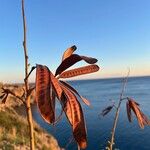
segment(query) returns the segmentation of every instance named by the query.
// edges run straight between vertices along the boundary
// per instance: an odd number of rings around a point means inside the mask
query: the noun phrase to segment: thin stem
[[[121,103],[123,99],[123,95],[125,90],[128,78],[130,71],[131,70],[129,70],[127,75],[125,79],[124,80],[122,90],[120,96],[119,102],[117,107],[115,116],[114,121],[113,128],[112,128],[110,141],[109,150],[113,150],[114,141],[114,137],[117,124],[118,120],[118,118],[120,110]]]
[[[24,79],[25,85],[25,93],[26,109],[28,122],[30,131],[30,149],[33,150],[35,149],[34,146],[35,148],[34,143],[35,145],[34,140],[34,135],[33,122],[31,108],[30,99],[30,95],[28,94],[29,90],[28,74],[28,65],[29,67],[28,58],[27,48],[26,39],[26,31],[27,33],[26,22],[25,14],[24,5],[24,0],[22,0],[22,10],[23,24],[24,36],[23,45],[24,49],[25,63],[25,81]]]
[[[29,77],[36,67],[34,66],[33,66],[30,71],[28,75],[25,77],[24,81],[26,81]]]

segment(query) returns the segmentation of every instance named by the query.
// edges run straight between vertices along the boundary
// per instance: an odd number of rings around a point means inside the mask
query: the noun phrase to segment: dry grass
[[[5,150],[27,150],[31,149],[29,147],[30,142],[29,133],[28,122],[27,124],[25,113],[25,107],[18,101],[14,98],[10,96],[7,101],[5,105],[4,104],[0,104],[0,149]],[[34,122],[35,138],[35,146],[37,150],[60,150],[60,149],[56,140],[52,136],[48,134],[42,129]],[[15,87],[11,85],[7,85],[9,88],[14,89],[14,88],[17,89],[17,94],[21,94],[22,91],[20,89],[23,87]]]

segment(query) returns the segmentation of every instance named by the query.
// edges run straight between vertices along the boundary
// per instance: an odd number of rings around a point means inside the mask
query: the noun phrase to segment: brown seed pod
[[[112,109],[114,106],[115,105],[110,105],[112,106],[108,106],[104,109],[102,111],[101,115],[104,116],[108,114]]]
[[[88,74],[91,73],[97,72],[99,69],[98,65],[90,65],[86,66],[74,69],[63,72],[60,74],[59,78],[68,78],[77,76],[82,75]]]
[[[74,44],[73,46],[67,49],[64,53],[62,57],[62,61],[63,61],[67,58],[70,57],[77,48]]]
[[[129,102],[127,100],[126,105],[127,115],[129,122],[132,122],[132,118],[131,109],[129,105]]]
[[[37,67],[36,72],[36,99],[37,105],[39,109],[41,115],[45,121],[49,123],[53,123],[55,120],[55,113],[53,109],[52,102],[52,100],[50,96],[50,87],[51,89],[50,74],[49,69],[45,66],[39,65],[35,66]]]
[[[86,105],[90,106],[90,102],[85,98],[80,95],[77,91],[78,90],[76,90],[70,85],[66,82],[64,81],[60,81],[62,84],[74,93],[78,95]]]
[[[132,99],[128,98],[128,99],[130,110],[131,108],[134,113],[138,121],[140,127],[143,129],[145,125],[150,125],[150,121],[144,114],[140,109],[139,106],[139,104]]]
[[[56,71],[55,75],[56,77],[59,73],[60,74],[67,69],[76,63],[82,60],[83,60],[88,63],[91,64],[93,64],[97,62],[97,59],[91,57],[81,56],[80,56],[76,54],[72,54],[72,55],[64,60],[59,66]]]
[[[63,107],[66,115],[69,121],[72,126],[73,130],[73,134],[76,141],[80,147],[80,148],[85,149],[87,146],[87,141],[86,128],[84,120],[84,118],[81,106],[76,97],[76,96],[63,85],[61,85],[62,88],[64,92],[64,94],[62,98]]]
[[[59,82],[57,78],[56,79],[50,70],[50,81],[52,84],[52,85],[57,97],[59,98],[57,99],[60,99],[62,94],[62,90],[59,84]]]

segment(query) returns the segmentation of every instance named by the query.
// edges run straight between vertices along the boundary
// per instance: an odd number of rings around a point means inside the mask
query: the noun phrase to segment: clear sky
[[[95,78],[116,77],[125,75],[127,71],[127,67],[131,69],[131,76],[150,75],[150,0],[43,0],[25,0],[27,23],[28,32],[27,33],[29,58],[31,65],[35,65],[37,63],[47,65],[53,72],[59,64],[64,50],[68,47],[75,45],[78,47],[77,53],[84,55],[96,57],[99,61],[98,63],[102,69],[97,73],[92,75],[91,78]],[[24,74],[24,59],[22,43],[23,35],[21,9],[21,0],[0,0],[0,81],[7,82],[22,82]],[[84,76],[84,78],[89,78],[89,76]],[[34,75],[32,79],[33,82]]]

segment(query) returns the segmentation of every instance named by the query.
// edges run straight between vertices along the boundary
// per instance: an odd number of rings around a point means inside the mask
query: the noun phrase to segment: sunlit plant
[[[67,78],[74,77],[79,75],[92,73],[98,71],[99,67],[94,64],[98,61],[94,58],[88,57],[75,54],[71,53],[76,50],[76,46],[71,46],[73,47],[68,48],[65,52],[62,59],[62,62],[56,70],[55,75],[55,77],[52,73],[48,68],[47,66],[40,65],[36,65],[36,77],[36,101],[40,112],[45,121],[51,124],[54,124],[58,119],[55,118],[55,102],[56,98],[60,103],[62,107],[62,109],[65,113],[69,122],[71,125],[73,132],[74,138],[78,144],[80,148],[84,149],[87,145],[86,128],[82,109],[77,97],[78,96],[82,99],[85,104],[90,105],[89,101],[85,98],[81,96],[80,95],[73,87],[66,82],[59,79],[63,78]],[[66,71],[65,70],[81,60],[83,60],[91,65],[74,69],[73,69]]]
[[[108,140],[108,144],[106,148],[108,150],[113,150],[113,146],[115,143],[114,139],[115,133],[116,128],[117,124],[120,111],[120,107],[123,101],[126,101],[126,107],[127,115],[129,122],[132,122],[132,113],[134,113],[137,119],[138,123],[140,127],[140,128],[144,129],[145,124],[146,125],[150,125],[150,121],[146,115],[141,111],[140,106],[133,98],[128,97],[124,97],[124,93],[127,82],[127,81],[129,74],[129,72],[127,76],[124,80],[122,90],[120,96],[120,97],[118,105],[114,105],[116,104],[114,103],[102,110],[101,114],[102,116],[106,116],[111,110],[115,110],[115,116],[112,130],[111,131],[111,136],[109,142]]]
[[[85,149],[87,146],[87,136],[85,122],[82,109],[77,97],[83,100],[84,104],[90,105],[89,101],[85,98],[80,95],[74,88],[65,81],[59,79],[69,78],[77,76],[96,72],[99,70],[99,66],[95,64],[97,61],[97,59],[91,57],[81,56],[77,54],[74,54],[74,52],[77,48],[75,45],[69,48],[64,52],[61,63],[56,70],[55,75],[54,75],[47,66],[42,65],[38,64],[32,67],[29,73],[29,65],[26,38],[26,21],[24,7],[24,0],[22,0],[22,10],[23,22],[24,36],[23,45],[24,49],[25,67],[25,75],[23,91],[24,91],[23,95],[18,95],[10,89],[2,86],[2,94],[0,97],[2,99],[2,103],[6,102],[8,95],[11,95],[20,100],[25,105],[30,132],[30,149],[33,150],[35,149],[34,131],[31,107],[31,102],[30,98],[33,90],[35,89],[36,93],[36,97],[35,99],[40,113],[42,117],[46,122],[50,124],[54,124],[60,120],[62,113],[56,119],[55,106],[56,100],[58,100],[62,106],[62,110],[65,114],[72,128],[74,138],[80,148]],[[30,88],[28,79],[31,73],[36,68],[36,76],[35,87]],[[66,70],[78,62],[83,60],[90,65],[73,69]]]

